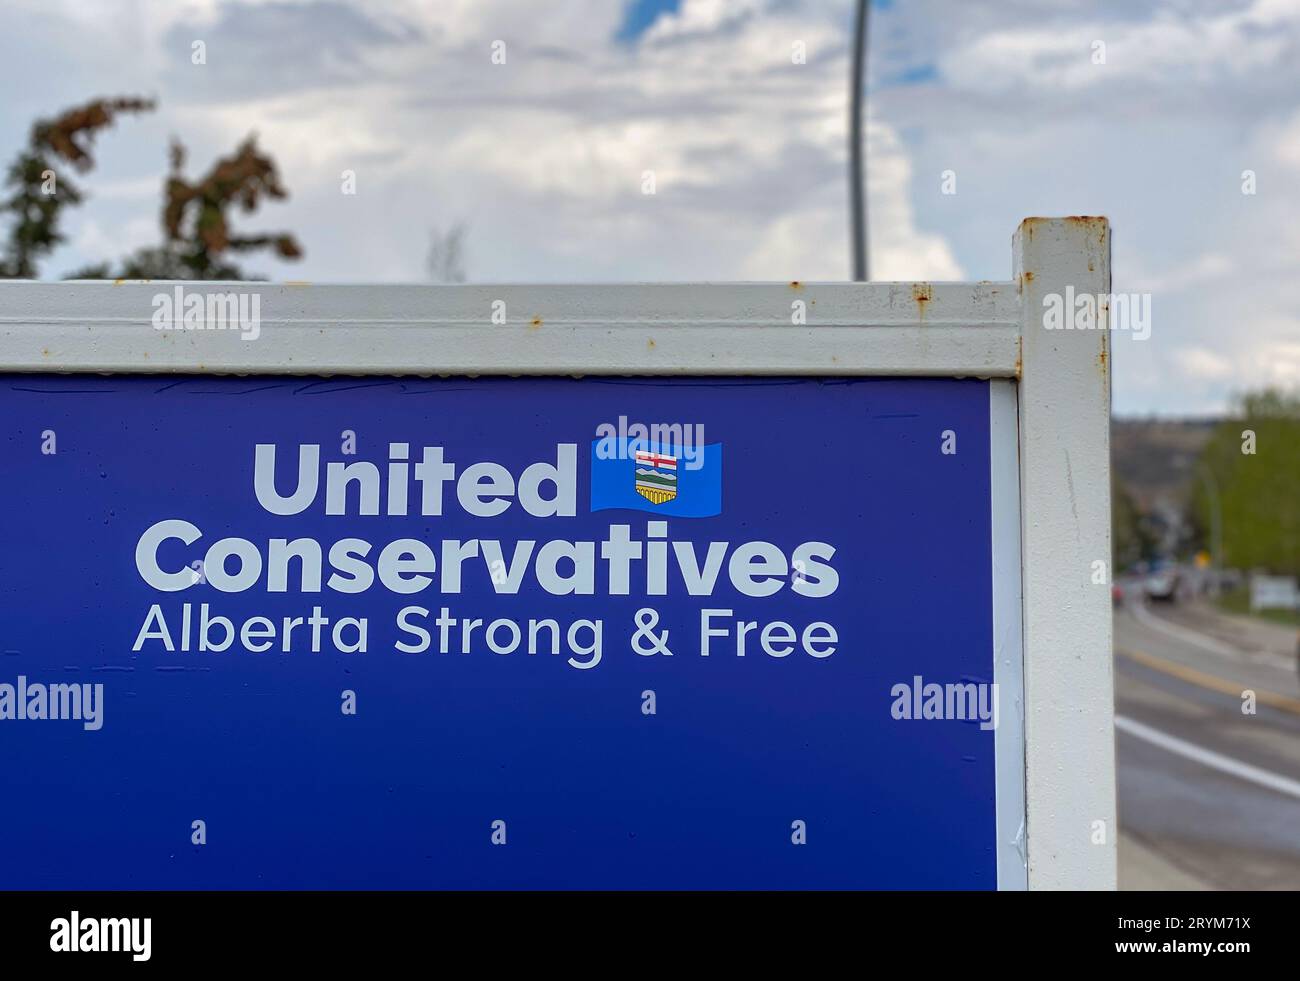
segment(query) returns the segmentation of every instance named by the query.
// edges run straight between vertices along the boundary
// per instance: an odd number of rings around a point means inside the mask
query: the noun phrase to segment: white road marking
[[[1169,637],[1198,647],[1208,652],[1240,662],[1243,657],[1290,671],[1294,665],[1294,660],[1267,650],[1250,651],[1228,645],[1195,630],[1175,624],[1151,613],[1143,601],[1128,604],[1128,608],[1138,622]]]
[[[1217,753],[1150,727],[1133,719],[1116,715],[1115,728],[1173,753],[1242,780],[1300,799],[1300,782]]]
[[[1139,601],[1128,606],[1135,618],[1144,625],[1175,639],[1197,646],[1209,652],[1222,656],[1240,658],[1244,652],[1212,639],[1200,633],[1171,623],[1150,613],[1147,609],[1145,602]]]

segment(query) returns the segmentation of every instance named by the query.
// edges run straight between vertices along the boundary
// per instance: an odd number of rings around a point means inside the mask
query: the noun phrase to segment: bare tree
[[[444,233],[436,226],[430,231],[430,246],[426,262],[429,275],[435,282],[448,283],[464,283],[466,279],[463,263],[464,242],[467,228],[464,222],[457,221]]]

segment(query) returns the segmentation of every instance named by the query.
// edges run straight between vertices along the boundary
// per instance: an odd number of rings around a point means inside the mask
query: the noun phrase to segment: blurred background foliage
[[[205,174],[190,182],[183,174],[186,152],[179,140],[171,142],[169,176],[163,181],[160,211],[161,242],[113,263],[106,262],[70,273],[69,279],[153,279],[240,280],[253,278],[231,260],[230,256],[268,248],[285,260],[301,258],[302,248],[290,233],[239,235],[231,228],[230,215],[234,208],[251,215],[264,200],[288,197],[273,159],[259,150],[251,134],[230,156],[219,158]],[[0,278],[37,278],[40,264],[65,239],[59,227],[66,208],[81,204],[87,195],[67,177],[68,166],[84,174],[95,165],[90,151],[95,135],[123,114],[153,111],[156,102],[134,96],[95,100],[33,125],[28,143],[5,172],[5,197],[0,200],[0,219],[7,227],[0,249]]]
[[[1234,413],[1214,428],[1199,461],[1211,473],[1218,490],[1222,516],[1223,566],[1247,570],[1257,569],[1281,575],[1300,575],[1300,393],[1288,393],[1276,389],[1247,394],[1238,399]],[[1201,539],[1205,541],[1212,526],[1213,496],[1205,481],[1199,481],[1193,493],[1192,520]],[[1242,451],[1247,444],[1247,433],[1254,433],[1253,453]]]

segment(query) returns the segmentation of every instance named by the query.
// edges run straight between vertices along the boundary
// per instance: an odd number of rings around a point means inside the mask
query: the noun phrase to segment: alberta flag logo
[[[678,448],[665,444],[650,443],[645,440],[605,438],[591,443],[591,511],[618,509],[648,511],[664,517],[707,517],[719,515],[722,510],[722,443],[714,443],[699,447],[687,464]]]
[[[637,493],[657,506],[676,499],[677,491],[677,457],[665,454],[640,450],[635,452],[635,489]]]

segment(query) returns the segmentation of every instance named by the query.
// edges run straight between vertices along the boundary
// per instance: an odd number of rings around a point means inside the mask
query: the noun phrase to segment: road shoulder
[[[1123,891],[1153,890],[1158,891],[1209,891],[1211,886],[1167,860],[1156,851],[1132,835],[1121,832],[1118,844],[1118,888]]]

